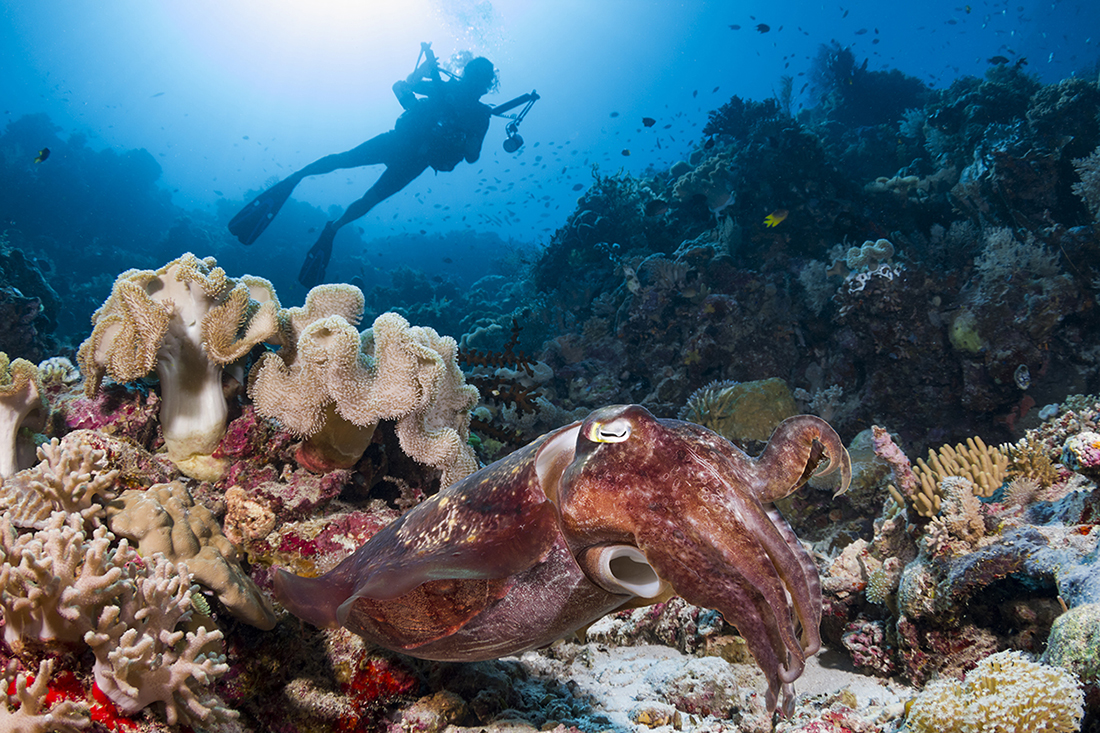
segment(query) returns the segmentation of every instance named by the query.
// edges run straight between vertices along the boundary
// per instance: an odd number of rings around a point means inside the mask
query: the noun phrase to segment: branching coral
[[[16,673],[16,664],[13,660],[0,676],[0,680],[6,705],[0,708],[0,729],[8,733],[71,733],[88,728],[91,723],[88,704],[71,701],[62,701],[55,704],[47,711],[49,691],[54,659],[43,659],[32,682],[25,673]],[[13,710],[15,704],[18,708]]]
[[[443,486],[475,471],[478,463],[468,443],[470,411],[478,399],[476,390],[466,384],[455,358],[456,344],[451,337],[441,337],[431,328],[411,327],[405,319],[392,312],[376,318],[372,329],[362,336],[340,315],[313,321],[301,332],[290,360],[282,352],[266,354],[253,372],[248,391],[261,415],[279,420],[288,430],[310,438],[298,458],[309,467],[325,470],[354,464],[370,440],[375,426],[382,419],[394,419],[402,450],[417,461],[441,469]]]
[[[220,526],[209,510],[194,501],[186,487],[177,481],[167,484],[157,484],[146,490],[126,491],[107,506],[108,523],[113,532],[134,542],[143,556],[161,553],[174,562],[185,561],[195,580],[215,592],[219,601],[237,618],[261,629],[269,630],[275,626],[275,616],[268,600],[241,568],[236,549],[222,532]]]
[[[54,512],[44,528],[32,534],[18,534],[9,517],[0,518],[0,603],[4,618],[4,640],[15,649],[21,648],[24,640],[31,639],[47,642],[79,642],[92,627],[99,610],[122,594],[125,581],[123,569],[128,563],[140,561],[136,554],[126,543],[112,548],[113,538],[104,526],[97,528],[90,541],[85,534],[81,516]]]
[[[38,369],[30,362],[20,358],[10,361],[6,353],[0,352],[0,481],[19,470],[19,459],[17,441],[20,428],[40,425],[48,412],[48,407],[42,395],[42,389]]]
[[[114,486],[120,471],[108,467],[105,451],[93,448],[86,438],[94,435],[91,431],[79,430],[67,435],[60,441],[56,438],[38,448],[39,465],[20,472],[6,481],[0,500],[0,511],[9,511],[12,523],[19,527],[40,529],[46,526],[52,512],[59,511],[80,516],[83,521],[94,521],[102,512],[102,505],[95,501],[96,497],[108,500],[114,498]]]
[[[89,397],[97,392],[105,374],[119,381],[133,381],[155,370],[160,380],[162,402],[160,422],[169,456],[190,477],[216,481],[225,467],[211,456],[225,429],[227,406],[221,385],[222,367],[244,356],[256,344],[272,337],[277,333],[279,304],[270,283],[259,278],[230,279],[211,257],[200,260],[189,252],[157,270],[130,270],[117,277],[109,299],[95,312],[93,332],[79,349],[78,360],[86,377],[85,390]]]
[[[193,585],[185,564],[175,565],[160,555],[154,555],[150,562],[154,568],[136,579],[120,605],[108,607],[100,617],[96,628],[84,637],[96,656],[94,672],[97,685],[118,707],[123,714],[131,715],[156,702],[163,703],[167,723],[209,724],[233,719],[238,715],[225,707],[209,686],[229,669],[223,655],[207,648],[219,644],[223,636],[219,630],[210,631],[201,626],[194,632],[176,629],[191,619]]]
[[[1083,714],[1083,693],[1074,677],[1061,669],[1029,661],[1020,652],[1004,651],[985,658],[966,677],[966,681],[948,680],[933,682],[918,696],[910,709],[907,722],[908,728],[916,733],[1016,733],[1020,731],[1049,731],[1053,733],[1071,733],[1078,730]]]
[[[918,459],[914,472],[921,481],[923,493],[930,495],[943,492],[937,490],[937,484],[950,475],[968,478],[976,486],[975,490],[979,496],[990,497],[1003,483],[1009,458],[999,449],[987,447],[979,436],[975,436],[966,440],[966,445],[958,444],[953,448],[948,445],[941,446],[938,452],[929,449],[928,460]]]

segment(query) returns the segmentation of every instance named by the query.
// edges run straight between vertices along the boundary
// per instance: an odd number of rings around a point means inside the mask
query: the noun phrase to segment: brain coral
[[[1083,694],[1074,676],[1059,668],[1029,661],[1020,652],[1004,651],[985,658],[966,677],[965,681],[942,680],[931,683],[914,701],[908,715],[907,728],[918,733],[1020,733],[1042,731],[1071,733],[1078,730],[1083,716]]]

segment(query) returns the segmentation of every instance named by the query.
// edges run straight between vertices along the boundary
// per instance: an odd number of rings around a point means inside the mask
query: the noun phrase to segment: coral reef
[[[1073,676],[1058,668],[1031,662],[1018,652],[1004,651],[985,658],[968,674],[963,682],[953,680],[932,682],[914,701],[907,717],[907,728],[918,733],[946,732],[961,733],[984,731],[1007,733],[1042,730],[1063,733],[1078,731],[1083,714],[1083,695]]]

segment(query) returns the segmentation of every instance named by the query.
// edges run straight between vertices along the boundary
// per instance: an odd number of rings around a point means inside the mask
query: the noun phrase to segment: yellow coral
[[[943,494],[938,485],[945,477],[956,476],[968,478],[976,487],[975,493],[982,497],[990,497],[1003,483],[1009,458],[998,448],[987,447],[979,436],[966,439],[966,445],[958,444],[953,448],[948,445],[942,446],[938,452],[929,449],[928,460],[918,459],[913,470],[915,475],[921,480],[923,494]]]
[[[1083,694],[1074,676],[1060,668],[1029,661],[1018,651],[1004,651],[985,658],[967,676],[965,681],[945,680],[931,683],[914,701],[908,713],[907,728],[915,733],[1030,733],[1034,731],[1047,731],[1053,733],[1071,733],[1078,730],[1083,716]]]

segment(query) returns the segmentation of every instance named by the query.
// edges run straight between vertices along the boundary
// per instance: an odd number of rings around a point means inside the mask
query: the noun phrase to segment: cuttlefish
[[[767,708],[774,711],[781,693],[785,713],[793,711],[793,685],[808,658],[820,648],[821,588],[814,562],[773,504],[819,473],[841,472],[840,491],[847,489],[851,474],[850,460],[838,435],[824,420],[805,414],[780,423],[760,456],[752,458],[713,431],[689,422],[656,418],[639,404],[599,408],[582,421],[560,428],[443,490],[386,526],[326,575],[306,579],[279,569],[274,581],[276,597],[296,616],[319,627],[342,626],[385,648],[428,660],[469,661],[497,658],[544,646],[623,606],[661,600],[677,593],[689,602],[719,611],[739,631],[768,680]]]

